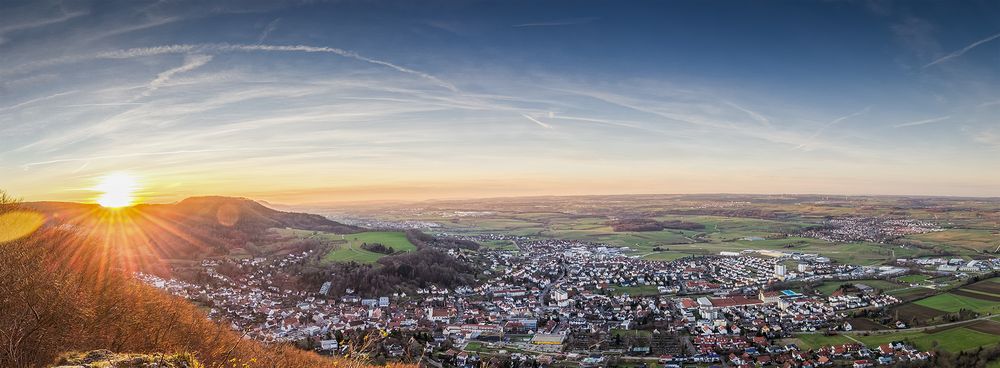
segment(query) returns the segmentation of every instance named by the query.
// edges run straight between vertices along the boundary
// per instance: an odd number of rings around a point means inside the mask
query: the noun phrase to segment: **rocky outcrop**
[[[72,353],[64,355],[53,367],[58,368],[204,368],[191,354],[120,354],[105,350],[96,350],[83,353]]]

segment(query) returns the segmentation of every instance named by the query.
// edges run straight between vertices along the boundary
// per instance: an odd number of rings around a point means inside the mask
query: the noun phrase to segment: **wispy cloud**
[[[770,120],[761,114],[732,102],[728,101],[724,101],[724,103],[732,107],[745,113],[755,120],[759,122],[765,126],[770,126],[771,124]]]
[[[839,117],[825,124],[819,129],[807,138],[807,139],[793,149],[799,150],[804,149],[810,145],[817,138],[828,129],[835,125],[847,120],[864,114],[870,111],[870,107],[866,107],[866,108],[854,113]]]
[[[185,59],[184,64],[176,68],[173,68],[158,74],[156,78],[151,81],[142,95],[147,96],[167,83],[174,75],[194,70],[208,63],[213,57],[210,55],[188,55]]]
[[[393,69],[403,73],[410,74],[427,80],[439,86],[455,92],[460,91],[455,85],[430,74],[405,67],[386,61],[364,56],[353,51],[330,47],[299,45],[264,45],[218,44],[177,44],[151,47],[137,48],[98,53],[95,58],[119,59],[152,56],[158,55],[182,53],[242,52],[294,52],[317,53],[329,53]]]
[[[49,100],[57,98],[63,96],[75,93],[78,91],[67,91],[50,95],[29,100],[12,105],[4,107],[0,107],[0,113],[16,110],[30,105]]]
[[[0,26],[0,45],[5,41],[4,36],[8,33],[38,28],[63,22],[82,16],[87,15],[88,11],[75,11],[73,12],[68,12],[56,17],[29,21],[5,25]]]
[[[900,128],[917,126],[935,123],[947,120],[951,118],[951,116],[943,116],[941,117],[921,120],[902,123],[893,125],[894,128]]]
[[[951,53],[947,55],[937,59],[923,66],[923,68],[927,68],[947,61],[961,56],[967,52],[983,44],[994,40],[1000,37],[1000,33],[998,33],[980,40],[974,42],[961,49]]]
[[[553,127],[552,126],[541,121],[526,114],[522,114],[523,117],[546,129],[553,129]]]
[[[581,17],[579,18],[575,18],[556,20],[535,22],[512,25],[512,27],[520,28],[523,27],[545,27],[562,26],[575,25],[589,23],[600,18],[596,17]]]
[[[980,143],[1000,148],[1000,134],[991,129],[992,130],[987,130],[976,133],[973,137],[973,140]]]
[[[99,160],[129,158],[152,156],[168,156],[186,154],[217,153],[224,152],[251,151],[290,149],[302,149],[302,147],[267,147],[263,148],[227,148],[213,149],[191,150],[181,150],[158,152],[139,152],[123,154],[105,155],[98,156],[61,159],[33,162],[22,165],[23,169],[28,170],[34,167],[54,164],[74,162],[85,162],[85,166],[90,162]]]
[[[270,34],[276,30],[278,25],[282,18],[276,18],[267,24],[264,29],[259,36],[255,44],[258,45],[262,44]]]

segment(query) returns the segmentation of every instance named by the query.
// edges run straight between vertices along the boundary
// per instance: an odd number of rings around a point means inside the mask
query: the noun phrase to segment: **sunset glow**
[[[134,194],[138,187],[136,179],[131,175],[123,173],[116,173],[104,177],[98,185],[94,189],[102,193],[96,200],[97,203],[106,208],[120,208],[130,206],[134,204]]]

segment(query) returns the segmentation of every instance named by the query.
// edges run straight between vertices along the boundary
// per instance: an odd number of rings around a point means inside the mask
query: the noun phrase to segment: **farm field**
[[[833,281],[824,282],[816,289],[825,295],[829,295],[843,284],[862,284],[885,291],[891,291],[906,287],[889,281],[878,279],[868,279],[866,280]]]
[[[937,245],[946,247],[963,248],[976,251],[995,249],[1000,241],[1000,235],[996,231],[986,230],[964,229],[951,229],[943,231],[912,235],[906,237],[926,244]]]
[[[829,336],[825,336],[821,334],[799,334],[792,341],[801,343],[800,348],[813,348],[859,341],[870,347],[874,347],[895,341],[908,341],[920,349],[929,350],[936,346],[940,349],[953,352],[975,349],[981,346],[989,346],[1000,343],[1000,323],[989,321],[978,321],[973,323],[943,330],[933,330],[926,332],[895,332],[876,334],[866,336],[859,334],[844,334]]]
[[[1000,312],[1000,303],[994,302],[987,300],[973,298],[952,293],[945,293],[923,299],[913,302],[914,304],[950,313],[957,312],[962,309],[970,310],[981,313],[996,313]]]
[[[940,291],[934,289],[922,287],[905,287],[895,290],[887,291],[887,294],[891,295],[903,301],[909,301],[914,300],[933,295]]]
[[[983,321],[976,324],[927,333],[923,332],[899,333],[893,333],[880,335],[862,336],[856,338],[868,345],[877,345],[900,340],[909,341],[914,344],[917,348],[929,350],[933,348],[936,342],[938,348],[954,352],[973,349],[983,346],[989,346],[1000,343],[1000,334],[982,331],[990,331],[996,323],[991,321]],[[979,324],[989,324],[980,328]]]

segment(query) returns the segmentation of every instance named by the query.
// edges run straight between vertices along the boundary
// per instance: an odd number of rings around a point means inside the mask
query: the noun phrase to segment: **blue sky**
[[[169,201],[196,194],[242,195],[286,203],[547,194],[650,193],[788,193],[907,194],[1000,196],[1000,3],[984,1],[673,1],[565,1],[483,2],[479,1],[179,2],[31,2],[0,4],[0,173],[0,187],[28,199],[90,200],[96,181],[113,172],[127,172],[140,179],[146,201]]]

